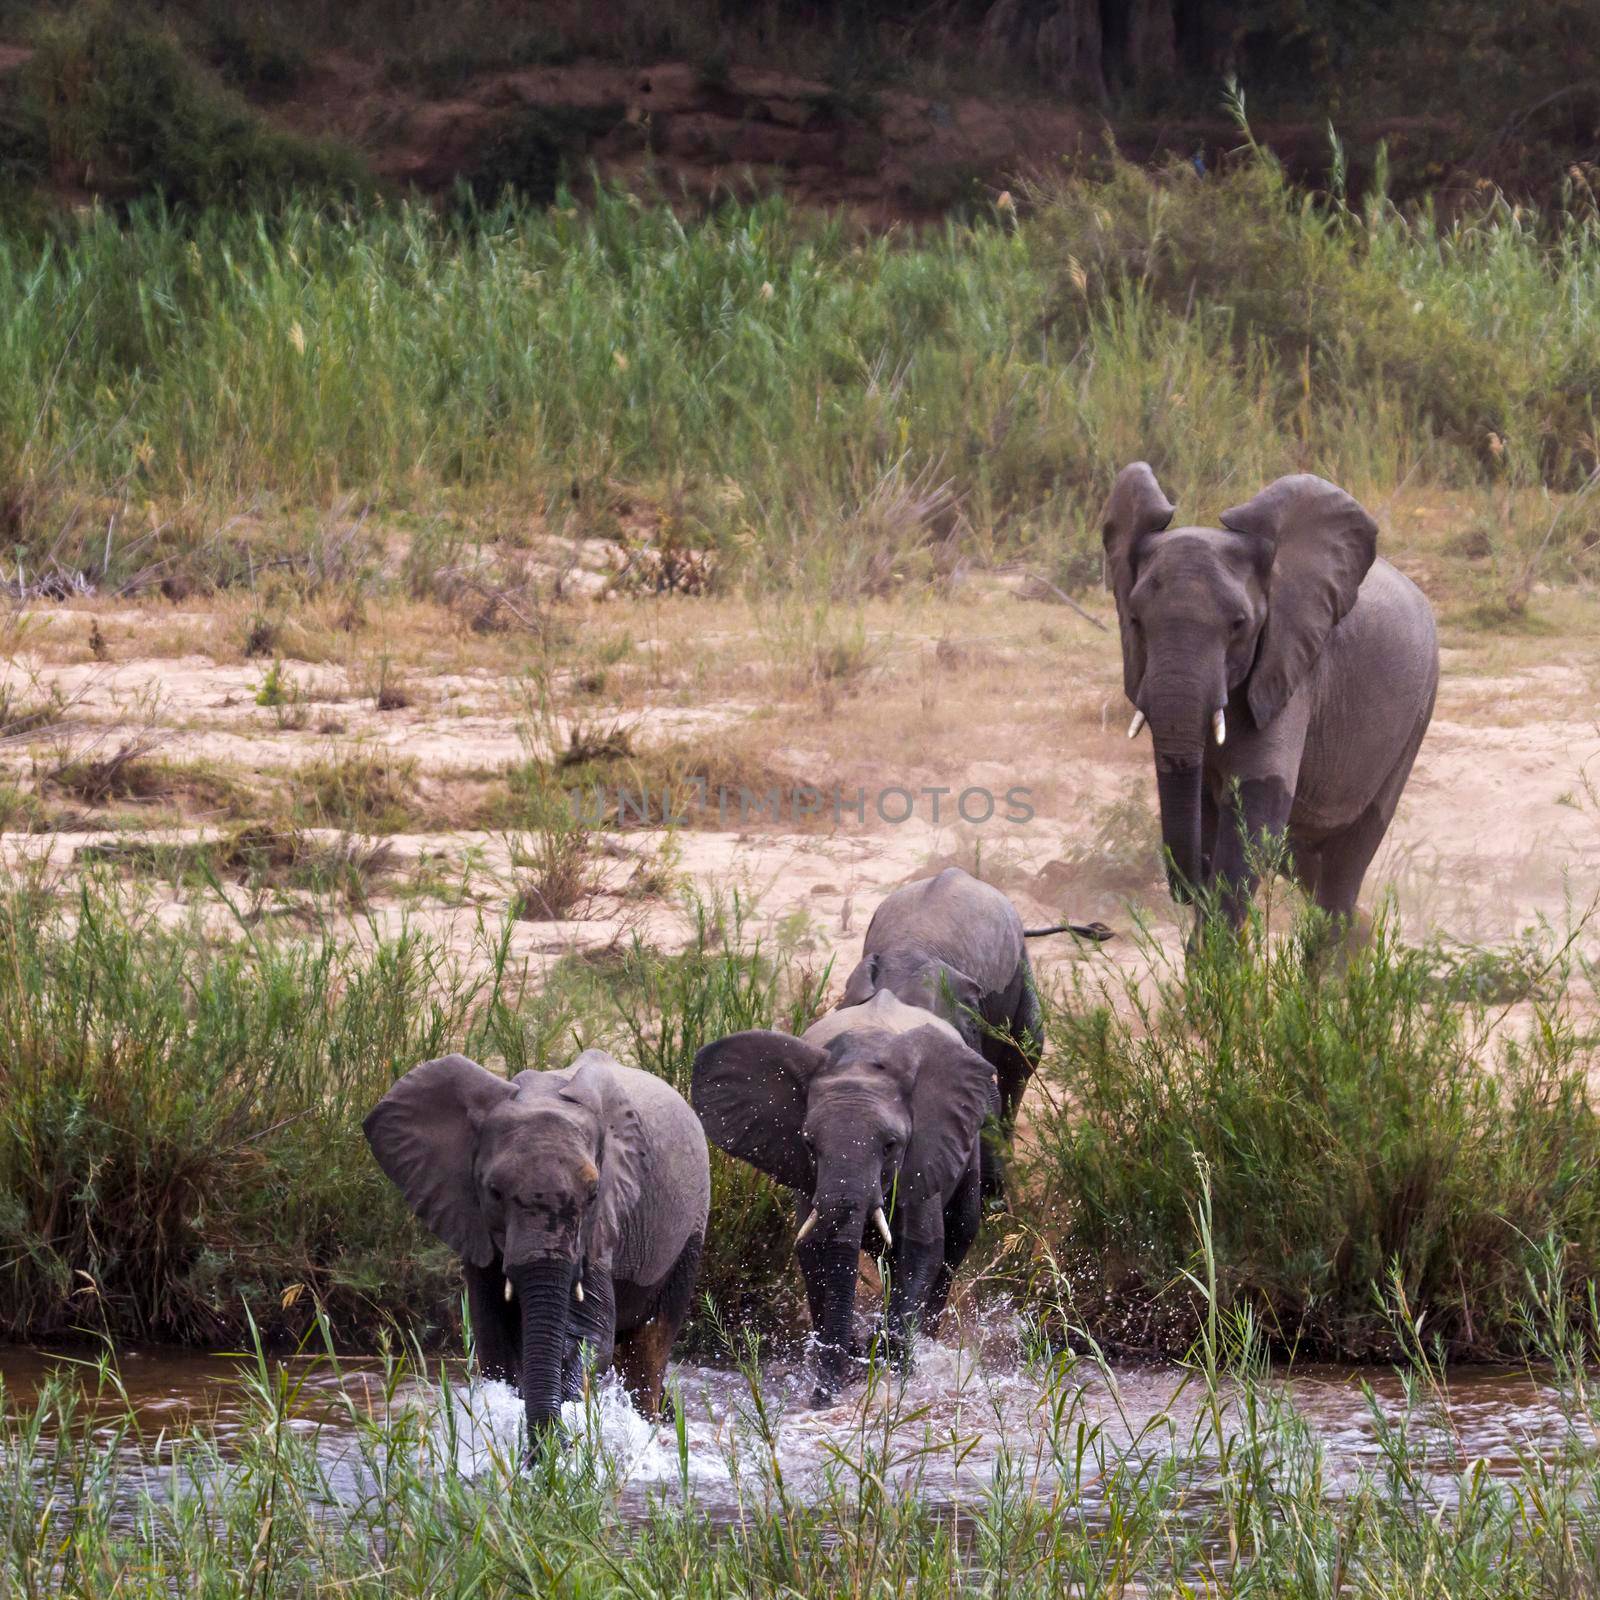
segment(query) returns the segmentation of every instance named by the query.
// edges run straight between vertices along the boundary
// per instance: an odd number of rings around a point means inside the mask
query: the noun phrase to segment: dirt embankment
[[[1139,161],[1177,154],[1212,167],[1240,142],[1236,126],[1222,118],[1108,122],[1095,100],[1038,92],[919,94],[896,88],[847,89],[781,69],[737,65],[714,70],[673,59],[642,67],[590,58],[553,66],[471,71],[444,85],[413,81],[384,61],[329,50],[309,57],[294,81],[253,99],[254,109],[275,126],[328,139],[357,151],[381,182],[443,196],[461,182],[489,200],[509,185],[538,201],[550,201],[563,180],[582,188],[592,171],[603,180],[701,205],[721,196],[780,193],[799,205],[841,210],[869,228],[923,220],[995,201],[1002,189],[1101,149],[1110,133],[1124,153]],[[1356,152],[1385,140],[1395,170],[1424,175],[1430,187],[1446,178],[1450,153],[1471,144],[1455,118],[1405,117],[1350,131]],[[1326,124],[1317,120],[1257,129],[1296,175],[1318,181],[1329,160]],[[33,52],[17,42],[0,42],[0,78],[25,68]]]

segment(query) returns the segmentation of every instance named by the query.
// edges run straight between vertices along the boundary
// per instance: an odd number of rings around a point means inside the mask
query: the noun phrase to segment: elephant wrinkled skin
[[[760,1029],[734,1034],[701,1048],[695,1059],[690,1096],[713,1143],[801,1193],[803,1222],[796,1242],[817,1344],[815,1404],[827,1403],[847,1379],[860,1250],[865,1247],[888,1259],[887,1333],[892,1354],[904,1366],[917,1328],[936,1321],[947,1300],[954,1272],[975,1238],[979,1224],[980,1128],[996,1102],[991,1068],[948,1023],[883,991],[862,1005],[829,1012],[800,1037]]]
[[[598,1374],[615,1365],[647,1412],[658,1411],[667,1355],[691,1303],[710,1205],[708,1151],[701,1125],[683,1098],[658,1077],[620,1064],[600,1050],[585,1050],[566,1070],[524,1071],[508,1082],[459,1054],[423,1063],[400,1078],[363,1122],[374,1156],[423,1223],[462,1257],[480,1370],[519,1387],[526,1410],[530,1442],[555,1424],[562,1401],[579,1397],[586,1359]]]
[[[864,937],[862,958],[849,975],[839,1007],[854,1007],[885,991],[906,1004],[933,1012],[955,1027],[969,1047],[986,1057],[995,1071],[999,1094],[999,1139],[984,1142],[983,1194],[996,1199],[1003,1190],[1002,1157],[997,1145],[1009,1140],[1023,1093],[1039,1062],[1044,1044],[1043,1019],[1024,939],[1031,936],[1006,894],[955,866],[892,891],[877,908]],[[1066,931],[1097,941],[1111,936],[1101,925],[1063,925],[1039,933]]]

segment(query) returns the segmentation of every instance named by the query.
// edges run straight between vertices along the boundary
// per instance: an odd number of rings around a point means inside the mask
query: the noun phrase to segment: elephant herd
[[[954,867],[894,891],[878,907],[838,1004],[799,1036],[758,1029],[707,1042],[694,1057],[689,1102],[662,1080],[589,1048],[565,1069],[523,1072],[509,1081],[458,1055],[424,1063],[401,1076],[363,1124],[373,1155],[423,1224],[461,1256],[479,1369],[520,1389],[531,1439],[550,1429],[589,1371],[615,1369],[647,1412],[658,1411],[669,1350],[689,1310],[710,1214],[709,1141],[796,1192],[796,1247],[812,1321],[814,1404],[832,1400],[861,1358],[851,1330],[861,1250],[877,1254],[886,1269],[885,1348],[903,1368],[918,1330],[937,1321],[985,1211],[1004,1194],[1003,1160],[1024,1091],[1044,1049],[1043,1023],[1024,940],[1044,932],[1109,937],[1101,924],[1028,930],[1001,891]],[[1285,864],[1315,904],[1347,920],[1430,721],[1439,660],[1431,608],[1416,587],[1376,555],[1376,523],[1349,494],[1309,474],[1281,478],[1211,527],[1169,528],[1175,509],[1142,461],[1120,472],[1101,516],[1106,566],[1119,617],[1126,693],[1137,710],[1129,736],[1150,725],[1169,883],[1175,896],[1238,925],[1254,892],[1262,841],[1286,846]]]

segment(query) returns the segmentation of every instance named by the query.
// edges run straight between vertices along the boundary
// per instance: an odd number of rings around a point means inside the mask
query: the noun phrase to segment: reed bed
[[[1074,588],[1099,572],[1091,513],[1118,465],[1143,456],[1195,511],[1301,466],[1381,497],[1402,483],[1455,485],[1533,507],[1508,517],[1545,577],[1594,572],[1596,503],[1572,510],[1549,539],[1541,494],[1581,488],[1596,463],[1593,399],[1600,373],[1600,218],[1581,174],[1545,215],[1489,196],[1451,221],[1369,196],[1297,192],[1267,152],[1249,148],[1224,172],[1144,171],[1115,160],[920,234],[872,237],[773,200],[691,216],[621,193],[441,212],[417,204],[289,204],[264,213],[151,205],[93,213],[47,237],[22,227],[1,232],[0,471],[25,577],[55,564],[113,583],[187,563],[192,581],[248,583],[287,564],[313,581],[383,568],[377,529],[413,536],[412,585],[469,538],[526,540],[530,526],[619,537],[629,506],[651,506],[657,543],[717,549],[734,571],[766,586],[805,581],[848,593],[915,579],[953,561],[1027,555]]]

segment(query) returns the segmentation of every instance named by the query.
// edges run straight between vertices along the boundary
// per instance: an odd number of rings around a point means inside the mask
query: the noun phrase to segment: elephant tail
[[[1103,942],[1115,937],[1114,931],[1104,923],[1096,921],[1088,924],[1066,923],[1045,927],[1022,930],[1024,938],[1036,938],[1065,932],[1097,942]]]

